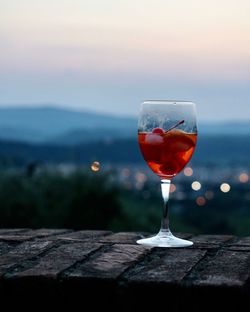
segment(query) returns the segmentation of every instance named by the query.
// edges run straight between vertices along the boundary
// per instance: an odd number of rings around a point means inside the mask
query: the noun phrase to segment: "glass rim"
[[[171,104],[178,105],[176,104],[189,105],[195,105],[195,103],[191,101],[185,100],[170,100],[158,99],[152,100],[152,99],[150,100],[145,100],[141,103],[144,104]]]

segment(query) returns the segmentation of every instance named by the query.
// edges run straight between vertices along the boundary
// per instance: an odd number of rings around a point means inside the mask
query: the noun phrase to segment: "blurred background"
[[[78,229],[110,229],[116,231],[130,230],[155,232],[159,228],[161,213],[161,198],[159,180],[150,170],[142,158],[137,143],[137,124],[140,102],[146,99],[181,99],[197,102],[199,132],[198,145],[194,156],[186,169],[174,179],[171,189],[171,226],[174,231],[244,235],[250,235],[250,101],[250,2],[246,0],[167,1],[163,0],[36,0],[2,0],[0,4],[0,227],[64,227]]]

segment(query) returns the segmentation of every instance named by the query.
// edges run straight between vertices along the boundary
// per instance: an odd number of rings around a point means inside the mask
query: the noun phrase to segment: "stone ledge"
[[[247,304],[250,292],[250,237],[239,238],[228,235],[203,235],[193,236],[189,234],[177,234],[182,237],[190,238],[195,244],[190,248],[171,249],[146,247],[136,244],[136,240],[145,234],[129,232],[115,233],[107,231],[75,231],[59,229],[1,229],[0,234],[0,298],[3,302],[8,300],[9,305],[18,303],[19,307],[30,298],[40,300],[42,305],[47,299],[54,303],[72,307],[73,303],[89,300],[94,297],[98,298],[91,305],[98,308],[107,306],[111,310],[130,311],[132,305],[142,307],[153,302],[156,307],[162,295],[174,312],[190,307],[195,312],[198,297],[207,302],[206,307],[212,306],[213,299],[217,301],[217,306],[221,305],[221,309],[234,307],[238,309],[240,304]],[[121,309],[120,302],[125,302]]]

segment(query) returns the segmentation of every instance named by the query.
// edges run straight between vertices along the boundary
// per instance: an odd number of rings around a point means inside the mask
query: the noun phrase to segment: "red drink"
[[[197,140],[197,133],[188,133],[181,130],[174,129],[170,131],[165,131],[159,128],[155,128],[152,132],[139,132],[138,137],[140,148],[144,158],[147,163],[152,170],[154,172],[162,179],[171,179],[182,170],[191,158],[195,148]]]

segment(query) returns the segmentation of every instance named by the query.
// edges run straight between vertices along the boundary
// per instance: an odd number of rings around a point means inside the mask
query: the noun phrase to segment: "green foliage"
[[[35,174],[0,173],[0,227],[28,227],[35,228],[44,227],[53,228],[92,229],[107,229],[115,231],[139,231],[156,233],[159,229],[162,210],[162,202],[159,185],[145,185],[143,189],[138,191],[134,189],[126,190],[116,184],[116,178],[110,173],[105,174],[97,173],[76,172],[69,175],[64,175],[59,172],[44,170]],[[197,206],[193,197],[189,196],[183,200],[170,198],[170,223],[172,231],[193,233],[250,235],[250,214],[245,194],[249,189],[235,189],[227,194],[223,194],[214,188],[215,198],[208,200],[205,206]]]
[[[85,173],[75,173],[68,176],[64,176],[59,173],[44,173],[30,177],[22,175],[10,174],[2,174],[0,178],[0,227],[64,227],[78,229],[84,228],[95,229],[104,229],[109,228],[110,224],[117,218],[121,218],[118,190],[110,181],[109,177],[102,175],[89,175]]]

